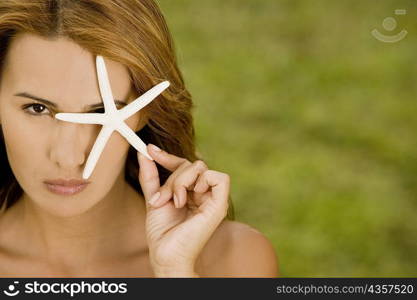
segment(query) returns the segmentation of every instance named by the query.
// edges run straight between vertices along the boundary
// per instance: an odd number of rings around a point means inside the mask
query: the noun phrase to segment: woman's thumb
[[[149,200],[159,191],[160,186],[160,182],[158,170],[155,162],[148,159],[142,154],[138,151],[139,173],[139,182],[141,186],[142,190],[144,194],[145,200],[148,204]]]

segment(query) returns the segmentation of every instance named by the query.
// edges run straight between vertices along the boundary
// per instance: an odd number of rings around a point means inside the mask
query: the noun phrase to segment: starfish
[[[104,113],[57,113],[54,118],[64,121],[83,124],[99,124],[103,126],[93,146],[86,163],[83,173],[83,179],[89,178],[94,169],[97,162],[105,146],[113,131],[117,131],[138,151],[151,160],[153,160],[146,150],[146,145],[124,121],[131,116],[147,105],[166,89],[171,84],[166,80],[154,86],[145,93],[123,108],[118,110],[115,104],[104,60],[102,56],[96,56],[96,63],[99,87],[104,106]]]

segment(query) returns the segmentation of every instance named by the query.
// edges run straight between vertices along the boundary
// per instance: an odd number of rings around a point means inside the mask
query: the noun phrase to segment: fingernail
[[[153,161],[153,159],[151,159],[146,156],[142,153],[138,152],[138,161],[142,160],[143,161],[149,160]]]
[[[153,151],[159,152],[162,150],[160,148],[153,144],[151,144],[151,147]]]
[[[201,182],[198,182],[194,187],[193,191],[194,189],[195,193],[198,189],[199,187],[199,183]]]
[[[173,195],[174,200],[174,204],[177,209],[179,205],[178,202],[178,198],[174,192],[174,197]]]
[[[160,196],[160,192],[155,193],[152,197],[151,197],[149,201],[148,201],[150,205],[154,205],[157,200],[158,200]]]

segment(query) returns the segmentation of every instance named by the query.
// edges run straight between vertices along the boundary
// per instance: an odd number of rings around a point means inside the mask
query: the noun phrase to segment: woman
[[[277,263],[273,247],[266,237],[246,224],[233,221],[233,209],[229,200],[229,175],[210,169],[195,153],[192,102],[176,63],[172,40],[161,12],[153,0],[66,0],[1,0],[0,5],[0,94],[1,154],[0,203],[2,210],[0,217],[0,276],[127,277],[277,277]],[[113,94],[119,109],[159,82],[169,80],[170,87],[138,113],[126,120],[126,124],[135,131],[146,144],[153,161],[136,152],[119,133],[112,134],[88,182],[81,181],[83,167],[100,129],[100,125],[88,125],[59,121],[53,117],[57,112],[97,112],[103,110],[94,65],[95,55],[102,55],[105,59]]]

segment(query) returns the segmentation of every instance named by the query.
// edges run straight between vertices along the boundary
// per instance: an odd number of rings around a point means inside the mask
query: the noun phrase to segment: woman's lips
[[[73,195],[78,193],[85,189],[86,187],[90,182],[83,180],[65,180],[60,179],[56,180],[52,180],[44,181],[45,184],[48,190],[56,194],[63,195]]]

